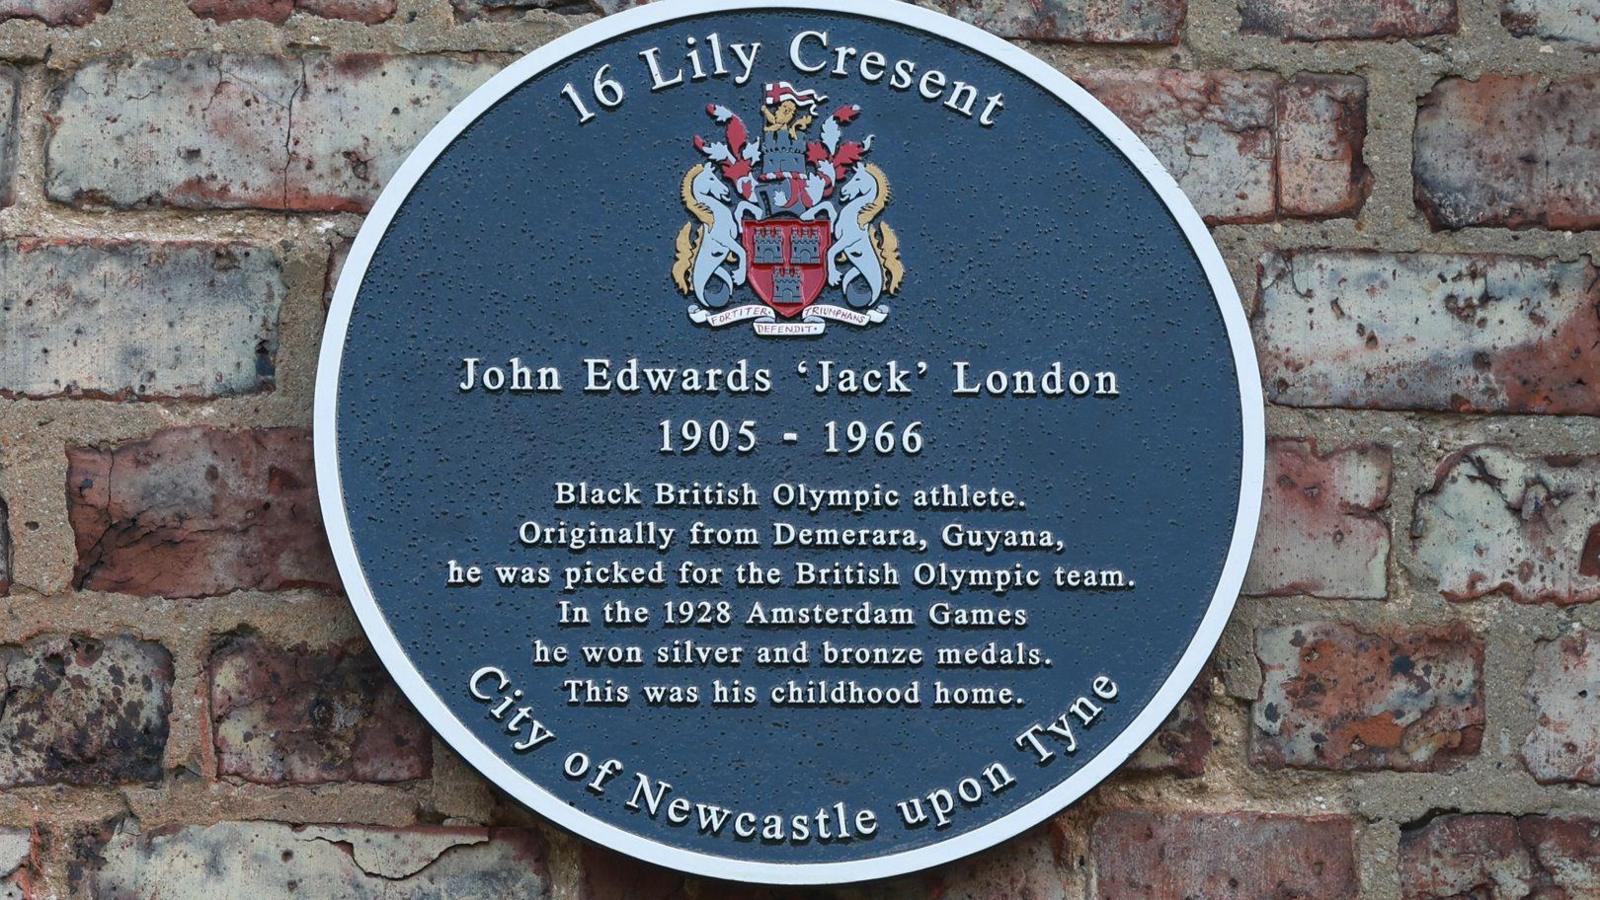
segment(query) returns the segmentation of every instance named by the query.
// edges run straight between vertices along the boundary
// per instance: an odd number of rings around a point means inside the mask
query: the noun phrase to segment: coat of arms
[[[857,105],[840,106],[822,120],[814,136],[809,132],[824,96],[780,82],[765,85],[761,133],[753,140],[742,119],[724,106],[710,105],[706,111],[723,130],[722,140],[709,141],[697,135],[693,144],[705,160],[688,169],[681,182],[681,200],[693,219],[679,230],[671,276],[678,289],[698,302],[688,311],[693,322],[719,326],[752,319],[762,335],[809,335],[821,333],[828,319],[862,326],[881,322],[889,312],[881,297],[896,293],[904,273],[896,232],[878,219],[890,200],[889,182],[881,169],[865,159],[874,139],[845,140],[844,130],[861,112]],[[818,302],[826,289],[835,289],[846,305]],[[757,299],[735,304],[736,293],[747,284]]]

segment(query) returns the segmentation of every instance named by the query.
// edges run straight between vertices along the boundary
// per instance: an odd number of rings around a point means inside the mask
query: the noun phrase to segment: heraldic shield
[[[757,295],[785,319],[797,316],[818,297],[828,282],[827,259],[832,240],[829,224],[825,221],[802,221],[791,218],[745,221],[742,231],[742,243],[749,260],[747,276],[748,282]]]
[[[687,312],[691,321],[715,328],[748,320],[762,336],[819,335],[829,320],[862,327],[884,321],[890,310],[881,298],[896,294],[905,271],[895,230],[879,218],[892,198],[886,173],[867,158],[875,139],[870,134],[858,141],[847,138],[844,129],[862,113],[856,104],[840,105],[816,124],[824,95],[780,81],[765,85],[759,132],[753,134],[731,109],[711,103],[704,112],[723,129],[719,139],[694,136],[692,144],[703,160],[685,171],[679,183],[679,198],[690,219],[678,229],[670,275],[679,292],[696,300]],[[756,297],[740,296],[746,285]],[[829,292],[836,302],[821,300]]]

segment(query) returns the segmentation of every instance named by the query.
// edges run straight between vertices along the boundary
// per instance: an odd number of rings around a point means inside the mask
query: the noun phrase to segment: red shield
[[[832,237],[828,222],[783,218],[747,221],[743,225],[742,242],[748,259],[747,280],[760,298],[783,317],[791,318],[799,314],[816,299],[827,282],[827,260]]]

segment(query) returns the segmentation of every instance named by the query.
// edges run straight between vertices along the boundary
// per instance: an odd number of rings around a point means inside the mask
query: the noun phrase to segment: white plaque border
[[[843,883],[895,876],[941,864],[986,849],[1035,825],[1068,806],[1120,767],[1162,724],[1196,678],[1220,638],[1243,581],[1255,535],[1261,500],[1265,450],[1263,402],[1255,352],[1244,311],[1227,267],[1198,213],[1168,172],[1124,123],[1072,80],[1029,53],[978,28],[933,11],[894,0],[663,0],[605,17],[543,45],[496,74],[455,107],[421,141],[384,188],[353,242],[328,311],[316,376],[313,439],[321,511],[342,582],[369,641],[404,693],[441,737],[468,762],[518,800],[554,822],[586,838],[645,861],[712,878],[791,885]],[[818,863],[774,863],[696,852],[642,837],[579,811],[516,770],[470,732],[426,682],[398,643],[370,589],[353,545],[338,467],[337,391],[342,352],[357,291],[376,248],[400,206],[432,163],[465,128],[512,90],[566,58],[616,36],[678,19],[737,10],[774,10],[835,12],[877,19],[933,33],[996,60],[1058,97],[1109,139],[1153,187],[1181,228],[1209,280],[1225,323],[1237,376],[1242,419],[1241,486],[1233,534],[1220,580],[1207,611],[1177,666],[1145,707],[1110,745],[1053,789],[997,820],[921,847],[850,861]]]

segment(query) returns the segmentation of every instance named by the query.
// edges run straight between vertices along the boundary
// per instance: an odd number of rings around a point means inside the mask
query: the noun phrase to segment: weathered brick
[[[1440,80],[1419,105],[1415,126],[1413,165],[1417,202],[1435,228],[1457,229],[1469,226],[1534,227],[1574,230],[1600,227],[1600,118],[1592,113],[1600,104],[1600,74],[1547,81],[1542,75],[1506,76],[1487,74],[1474,81],[1453,77]]]
[[[1268,35],[1290,40],[1303,40],[1409,38],[1456,32],[1458,28],[1456,0],[1297,0],[1239,0],[1243,33]]]
[[[32,833],[23,829],[0,828],[0,900],[26,900],[39,895],[32,890],[34,881],[33,848]]]
[[[0,206],[8,206],[14,201],[14,177],[16,165],[20,84],[20,76],[17,70],[9,66],[0,65]],[[0,0],[0,12],[4,9],[4,0]]]
[[[1504,447],[1479,444],[1451,454],[1440,464],[1433,487],[1416,498],[1411,536],[1417,558],[1438,583],[1439,592],[1448,599],[1462,601],[1500,592],[1521,603],[1585,603],[1600,599],[1600,457],[1523,457]]]
[[[1300,76],[1289,82],[1265,72],[1152,70],[1130,71],[1099,70],[1079,74],[1078,81],[1130,125],[1179,183],[1208,223],[1264,222],[1285,216],[1318,218],[1352,214],[1360,208],[1369,178],[1362,156],[1365,98],[1365,85],[1360,79],[1334,76]]]
[[[1514,35],[1535,37],[1545,40],[1571,43],[1585,49],[1600,49],[1600,0],[1501,0],[1501,23]]]
[[[949,900],[1080,900],[1085,897],[1083,859],[1058,819],[1017,836],[988,851],[898,879],[873,883],[857,890],[820,888],[810,890],[731,883],[694,878],[631,858],[605,846],[583,840],[579,857],[579,900],[925,900],[930,897]]]
[[[1165,722],[1128,761],[1126,768],[1133,771],[1182,777],[1198,777],[1204,773],[1206,761],[1213,743],[1213,735],[1207,721],[1207,710],[1209,703],[1209,676],[1203,675],[1185,694],[1178,706]]]
[[[1291,217],[1320,218],[1356,215],[1367,197],[1373,180],[1361,157],[1366,131],[1367,94],[1365,81],[1355,76],[1299,74],[1284,84],[1278,93],[1278,112],[1279,149],[1277,166],[1279,215]]]
[[[24,239],[0,243],[0,311],[6,318],[0,332],[0,395],[30,397],[71,396],[153,398],[208,397],[252,392],[273,386],[279,310],[287,290],[278,258],[269,250],[240,244],[100,242]]]
[[[181,58],[95,61],[75,71],[53,95],[46,186],[50,199],[75,204],[119,207],[258,208],[312,211],[365,211],[405,156],[448,109],[499,68],[494,61],[433,56],[315,55],[292,57],[193,54]]]
[[[338,581],[320,522],[309,434],[302,429],[278,428],[233,433],[201,427],[163,429],[146,439],[110,447],[72,447],[68,449],[68,516],[76,538],[77,558],[73,584],[82,589],[178,597],[202,597],[243,589],[278,590],[296,587],[334,587]]]
[[[12,580],[12,544],[10,532],[9,509],[4,500],[0,498],[0,597],[9,596]]]
[[[944,0],[944,10],[951,15],[1006,38],[1045,41],[1123,44],[1177,44],[1185,17],[1188,0],[1138,0],[1132,3],[1121,0]]]
[[[1087,896],[1087,878],[1083,829],[1078,823],[1058,818],[1015,837],[985,853],[974,855],[886,885],[881,900],[923,900],[930,897],[954,900],[1077,900]],[[836,892],[815,900],[843,900]],[[797,900],[786,895],[777,895],[771,900]]]
[[[223,822],[208,826],[172,826],[135,833],[120,828],[97,850],[94,870],[83,875],[90,893],[101,900],[134,900],[151,897],[338,897],[347,900],[388,900],[399,897],[471,898],[478,900],[539,900],[551,894],[544,842],[531,830],[415,826],[402,829],[330,825],[294,826],[270,822]]]
[[[1359,888],[1352,819],[1340,816],[1303,817],[1252,813],[1165,813],[1137,810],[1115,810],[1100,817],[1093,828],[1092,844],[1101,900],[1185,897],[1195,900],[1272,900],[1291,897],[1355,897]]]
[[[386,21],[394,15],[397,0],[187,0],[190,10],[199,16],[221,22],[226,22],[244,19],[258,19],[281,24],[297,11],[324,18],[349,20],[369,24],[375,24]]]
[[[1600,784],[1600,636],[1584,631],[1555,640],[1539,642],[1534,654],[1534,667],[1526,686],[1526,695],[1536,706],[1536,720],[1521,747],[1521,756],[1535,778],[1542,783],[1573,782]]]
[[[1392,474],[1392,451],[1372,445],[1351,446],[1321,455],[1313,441],[1277,439],[1268,444],[1261,519],[1255,548],[1243,589],[1245,593],[1268,595],[1306,594],[1319,597],[1382,598],[1387,595],[1387,562],[1390,546],[1389,527],[1377,512],[1387,505]]]
[[[12,19],[28,19],[37,20],[51,26],[74,26],[87,24],[112,7],[112,0],[0,0],[0,21]]]
[[[22,644],[0,645],[0,678],[5,700],[0,719],[0,786],[8,787],[45,784],[99,785],[159,780],[170,712],[173,665],[169,652],[158,644],[125,636],[105,637],[45,635]]]
[[[1356,251],[1267,253],[1258,268],[1258,302],[1253,325],[1267,398],[1287,406],[1594,415],[1600,410],[1600,279],[1587,259],[1573,262],[1495,255],[1390,254]]]
[[[1600,896],[1600,821],[1540,816],[1473,815],[1443,815],[1401,833],[1399,873],[1403,900],[1452,900],[1471,897],[1492,900],[1519,898],[1587,898]]]
[[[329,264],[324,278],[323,305],[325,310],[330,306],[336,288],[353,243],[351,239],[346,238],[339,240],[331,246]]]
[[[431,733],[367,646],[358,641],[322,650],[272,645],[253,635],[237,635],[226,638],[211,657],[210,696],[218,773],[261,783],[313,783],[339,781],[393,782],[426,777],[431,770]]]
[[[1341,770],[1433,771],[1478,752],[1484,728],[1483,641],[1460,625],[1437,629],[1372,631],[1333,622],[1263,628],[1258,632],[1256,651],[1264,680],[1253,710],[1254,729],[1250,755],[1253,762],[1270,768],[1292,767]]]

